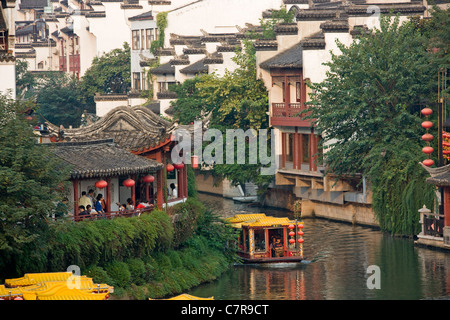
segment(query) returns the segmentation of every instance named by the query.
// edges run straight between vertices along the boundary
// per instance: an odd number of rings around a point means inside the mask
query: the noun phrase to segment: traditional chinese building
[[[8,0],[4,1],[1,1],[0,8],[0,94],[10,94],[10,98],[15,99],[16,91],[15,61],[14,50],[15,35],[14,22],[14,16],[15,0]]]
[[[111,110],[98,121],[79,128],[71,129],[62,128],[50,123],[46,123],[51,141],[57,144],[62,142],[83,143],[98,140],[113,140],[115,145],[133,155],[149,159],[165,168],[171,162],[171,152],[176,142],[171,139],[173,133],[177,126],[163,119],[144,106],[131,107],[123,106]],[[187,200],[187,167],[183,166],[170,171],[162,170],[156,170],[152,187],[148,190],[144,178],[148,173],[141,170],[129,171],[117,177],[116,185],[118,196],[112,199],[119,199],[121,204],[129,197],[133,200],[150,198],[159,208],[163,207],[166,202],[170,205]],[[99,158],[95,160],[100,169],[103,157],[106,165],[109,161],[113,161],[118,168],[118,172],[128,167],[128,158],[122,158],[114,153],[110,153],[106,151],[96,153]],[[164,198],[165,191],[173,182],[177,188],[177,197],[173,199]],[[135,180],[135,186],[129,189],[121,183],[128,178]],[[88,189],[95,181],[91,180],[89,185],[79,181],[80,190]],[[110,201],[111,211],[117,209],[116,201]],[[89,162],[89,156],[87,152],[85,161]],[[106,160],[110,157],[114,160]],[[160,167],[154,165],[155,169]],[[170,195],[170,189],[167,193]]]
[[[129,152],[115,143],[113,139],[106,140],[95,140],[75,142],[61,142],[52,144],[55,155],[71,168],[70,180],[73,184],[68,197],[70,205],[73,209],[74,216],[78,216],[78,201],[83,191],[87,192],[92,189],[95,195],[102,194],[106,202],[106,212],[119,211],[117,203],[126,204],[126,200],[130,198],[135,202],[137,193],[142,201],[148,201],[153,203],[154,196],[158,191],[162,193],[161,189],[154,188],[154,183],[144,181],[143,178],[147,176],[157,176],[164,168],[163,164],[158,161],[139,156]],[[128,188],[122,183],[128,179],[134,180],[134,185]],[[96,182],[103,182],[103,187]]]
[[[418,210],[420,214],[420,222],[422,225],[422,229],[418,237],[417,243],[420,244],[450,249],[450,165],[439,167],[429,167],[421,164],[424,169],[430,174],[426,181],[431,184],[435,185],[442,193],[443,197],[443,214],[440,214],[438,208],[426,208],[425,205],[422,209]]]
[[[277,165],[274,185],[269,190],[266,203],[273,206],[289,208],[297,199],[302,201],[302,215],[312,215],[368,225],[378,225],[371,207],[372,200],[370,187],[362,175],[338,179],[331,174],[324,174],[325,168],[322,161],[321,136],[305,112],[306,103],[311,100],[310,94],[314,94],[307,83],[320,83],[325,79],[328,68],[324,63],[331,61],[331,53],[340,54],[336,40],[348,46],[354,41],[357,34],[379,26],[379,16],[368,15],[371,3],[363,1],[350,1],[346,2],[321,0],[284,0],[287,10],[294,12],[294,23],[278,23],[274,28],[275,39],[255,40],[258,77],[264,81],[269,93],[269,121],[275,133],[275,150]],[[374,4],[382,14],[388,14],[391,10],[400,16],[400,21],[405,21],[410,16],[423,16],[426,8],[421,2],[409,1],[388,2],[381,1]]]

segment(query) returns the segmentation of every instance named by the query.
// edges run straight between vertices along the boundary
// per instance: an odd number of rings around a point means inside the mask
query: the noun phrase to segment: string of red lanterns
[[[300,251],[302,251],[302,244],[304,241],[303,237],[304,233],[301,229],[304,227],[302,223],[298,223],[300,224],[297,224],[297,236],[298,234],[297,241],[300,246]],[[289,241],[290,244],[294,244],[296,240],[294,238],[295,234],[294,229],[296,227],[294,224],[290,224],[288,227],[289,230],[292,230],[289,233],[290,238]]]
[[[423,161],[422,163],[427,166],[431,166],[435,163],[434,162],[430,157],[431,153],[435,150],[430,146],[430,141],[434,140],[433,139],[433,135],[432,135],[428,132],[429,130],[433,125],[432,121],[426,120],[421,123],[423,128],[425,128],[427,132],[422,136],[422,140],[427,142],[427,146],[423,147],[421,151],[428,155],[427,156],[428,158],[424,160]],[[433,113],[432,109],[426,107],[421,110],[421,114],[424,115],[428,120],[428,116],[429,116]]]

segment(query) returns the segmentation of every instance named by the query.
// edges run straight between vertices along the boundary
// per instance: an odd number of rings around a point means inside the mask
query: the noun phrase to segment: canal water
[[[450,252],[415,246],[412,239],[394,238],[375,229],[316,218],[304,219],[304,263],[292,265],[242,265],[233,267],[214,282],[204,284],[193,289],[189,293],[196,296],[206,297],[213,296],[218,300],[338,300],[445,299],[450,298]],[[292,217],[290,212],[282,210],[262,209],[215,196],[200,194],[201,200],[207,203],[223,216],[232,216],[237,212],[262,212],[268,215]]]

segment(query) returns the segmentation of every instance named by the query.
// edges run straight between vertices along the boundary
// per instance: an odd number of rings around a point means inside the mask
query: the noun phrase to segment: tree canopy
[[[10,258],[23,250],[25,246],[37,245],[44,240],[40,237],[48,227],[46,221],[56,208],[56,203],[62,199],[61,191],[58,187],[64,187],[64,182],[69,178],[67,169],[60,166],[48,146],[37,144],[30,121],[26,119],[24,112],[33,106],[28,103],[17,102],[0,95],[0,261],[11,261]]]
[[[94,58],[91,65],[86,71],[82,78],[81,78],[79,86],[83,100],[83,102],[89,105],[95,105],[94,100],[93,100],[96,93],[105,94],[120,94],[127,93],[131,87],[131,66],[130,49],[129,44],[125,42],[122,48],[113,49],[99,57]]]
[[[268,94],[263,81],[256,78],[256,61],[254,48],[251,41],[245,39],[243,50],[236,50],[236,54],[233,60],[238,66],[234,71],[227,70],[223,76],[215,74],[205,74],[189,80],[171,89],[178,93],[178,99],[173,104],[175,118],[179,119],[181,123],[188,124],[211,113],[210,128],[220,130],[225,135],[227,129],[241,129],[245,131],[249,129],[268,129],[268,121],[266,113],[268,102]],[[261,164],[250,164],[247,157],[246,164],[215,164],[213,172],[220,178],[227,178],[234,184],[241,184],[252,181],[262,187],[267,186],[273,177],[260,175]],[[246,156],[248,153],[248,142],[246,148]]]

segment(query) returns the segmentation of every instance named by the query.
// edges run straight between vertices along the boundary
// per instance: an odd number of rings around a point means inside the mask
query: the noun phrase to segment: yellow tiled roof
[[[62,286],[57,286],[53,288],[47,292],[38,294],[37,297],[38,300],[104,300],[109,293],[108,292],[104,293],[100,293],[88,292],[84,290],[76,289],[70,289],[64,285]]]
[[[267,216],[263,213],[259,213],[255,214],[238,214],[233,217],[229,218],[227,221],[230,223],[239,223],[251,221],[259,219],[266,217]]]
[[[65,281],[73,274],[70,272],[51,272],[49,273],[28,273],[24,275],[24,276],[20,278],[8,279],[5,280],[5,284],[10,287],[25,286],[32,285],[49,281]],[[85,277],[84,275],[80,277]]]
[[[25,274],[23,278],[5,279],[5,285],[0,285],[0,297],[4,297],[8,300],[11,290],[11,296],[21,296],[26,300],[100,300],[105,299],[106,295],[114,292],[114,287],[104,284],[94,284],[93,279],[85,276],[74,275],[71,279],[72,272],[61,272],[56,273]]]
[[[292,221],[287,218],[283,217],[284,218],[274,217],[264,217],[266,218],[262,218],[255,221],[247,222],[242,223],[242,226],[256,227],[261,226],[276,226],[280,225],[283,226],[287,226],[296,222]]]
[[[239,228],[243,226],[255,227],[262,226],[268,226],[268,227],[277,225],[286,226],[290,224],[294,224],[296,222],[288,219],[290,218],[282,217],[277,217],[267,216],[264,214],[239,214],[226,220],[235,227]]]

